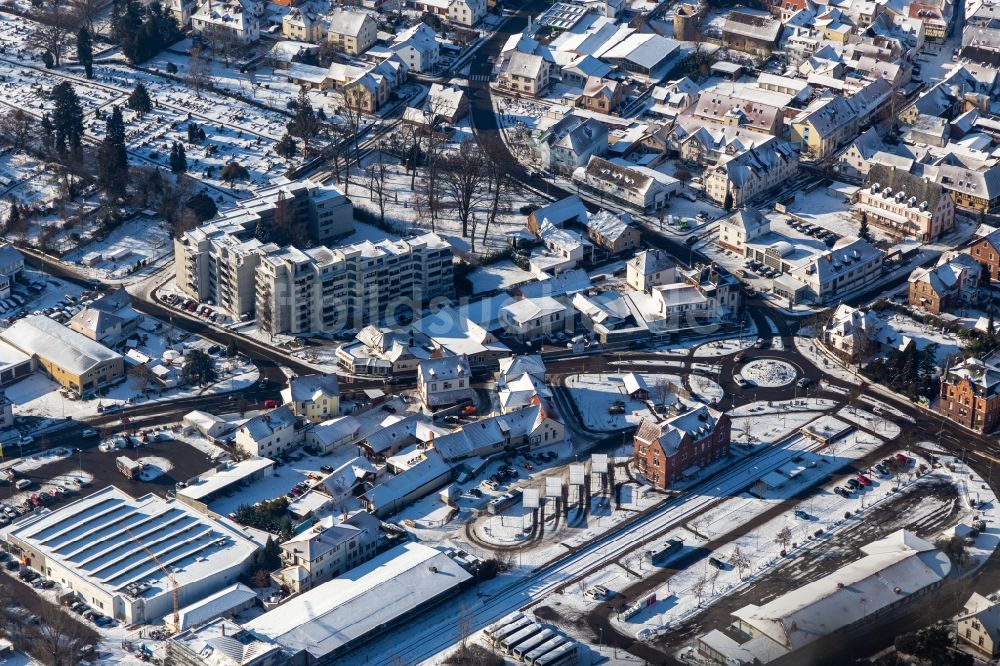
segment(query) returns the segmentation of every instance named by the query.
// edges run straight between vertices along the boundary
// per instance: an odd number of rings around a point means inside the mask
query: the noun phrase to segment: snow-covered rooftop
[[[392,549],[350,571],[350,575],[333,579],[250,621],[246,626],[252,632],[268,637],[292,651],[306,651],[314,659],[326,658],[350,646],[363,637],[426,604],[446,594],[473,577],[442,551],[417,543],[408,543]]]

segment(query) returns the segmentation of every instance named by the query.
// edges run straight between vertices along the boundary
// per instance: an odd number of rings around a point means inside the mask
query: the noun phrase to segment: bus
[[[557,634],[551,629],[546,628],[541,632],[533,636],[522,642],[513,649],[512,653],[514,657],[520,660],[527,654],[535,648],[548,641]]]
[[[523,656],[523,661],[528,664],[534,663],[544,655],[561,646],[567,643],[568,639],[564,636],[560,634],[556,635],[532,650]]]
[[[491,645],[497,645],[505,638],[521,630],[529,625],[534,624],[528,617],[523,617],[500,628],[487,637]]]
[[[532,663],[532,666],[558,666],[564,664],[568,664],[575,663],[578,657],[577,643],[572,641],[549,652]]]
[[[532,623],[518,631],[505,637],[499,641],[499,646],[506,654],[510,654],[517,645],[541,631],[545,627],[536,623]]]
[[[504,627],[525,617],[522,613],[519,611],[506,616],[488,627],[484,630],[484,636],[489,639],[498,631]]]

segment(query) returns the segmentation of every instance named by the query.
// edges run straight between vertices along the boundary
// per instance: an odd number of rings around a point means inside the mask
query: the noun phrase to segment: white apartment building
[[[330,43],[336,46],[345,53],[351,55],[359,55],[365,52],[375,43],[377,36],[377,22],[371,15],[363,11],[338,9],[330,14],[330,22],[327,36]]]
[[[193,30],[196,34],[202,35],[211,42],[220,39],[228,39],[245,44],[256,42],[260,35],[260,20],[261,10],[255,0],[216,0],[212,2],[207,2],[190,17]]]
[[[293,594],[303,592],[334,578],[372,558],[375,554],[379,528],[379,520],[367,512],[361,512],[340,523],[332,515],[322,519],[308,530],[280,544],[282,568],[272,575],[276,583],[287,585]]]
[[[288,406],[282,406],[263,414],[253,417],[236,431],[234,439],[235,445],[253,456],[262,457],[274,457],[302,442],[303,433],[296,428],[296,418]]]
[[[273,195],[239,203],[238,207],[191,231],[175,241],[175,263],[179,289],[202,302],[210,301],[236,319],[256,316],[260,327],[267,332],[295,334],[356,328],[397,316],[410,315],[431,298],[453,296],[452,249],[439,237],[432,233],[398,241],[366,242],[333,248],[320,245],[303,250],[259,241],[253,235],[259,221],[273,218]],[[311,222],[313,243],[351,230],[351,202],[333,188],[322,188],[331,191],[303,197],[294,207],[305,220]]]
[[[301,251],[291,247],[272,250],[261,254],[253,282],[256,293],[255,310],[260,328],[274,333],[300,334],[315,331],[334,331],[403,318],[412,318],[432,297],[452,298],[454,290],[451,246],[435,234],[429,233],[407,239],[374,243],[368,241],[334,248],[320,247]]]
[[[436,32],[425,23],[421,22],[397,34],[389,48],[400,57],[406,64],[412,72],[425,73],[434,69],[438,62],[440,55],[440,46],[436,38]]]

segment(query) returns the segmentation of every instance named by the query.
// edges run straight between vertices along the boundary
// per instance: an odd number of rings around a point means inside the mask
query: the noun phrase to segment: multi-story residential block
[[[938,409],[941,414],[967,428],[982,433],[991,433],[996,429],[1000,415],[1000,368],[988,364],[977,358],[970,358],[948,368],[942,376],[940,386],[940,396]]]
[[[579,188],[602,201],[609,200],[640,214],[653,215],[666,208],[668,199],[680,189],[680,182],[674,178],[649,168],[605,159],[593,155],[585,166],[578,167],[573,173],[572,178]]]
[[[724,413],[703,405],[660,423],[646,419],[641,422],[634,436],[634,460],[637,470],[655,487],[665,489],[682,480],[686,472],[690,473],[728,456],[730,451],[730,418]]]
[[[186,234],[175,242],[177,282],[182,291],[202,301],[214,300],[214,304],[237,319],[257,317],[260,328],[273,334],[330,331],[359,326],[413,313],[433,297],[451,297],[454,288],[451,247],[433,233],[398,241],[366,242],[338,247],[317,246],[302,250],[262,242],[253,236],[259,221],[273,219],[273,200],[251,200]],[[306,220],[315,219],[314,229],[331,238],[335,231],[350,230],[350,202],[336,190],[325,188],[314,197],[303,196],[300,215]]]
[[[963,302],[972,304],[977,302],[978,286],[985,269],[968,254],[962,253],[950,258],[943,257],[938,265],[932,268],[917,267],[908,277],[908,301],[910,305],[924,310],[932,314],[940,314],[948,311]]]
[[[292,8],[282,19],[282,35],[288,39],[307,42],[318,42],[323,38],[324,19],[310,7]]]
[[[340,523],[331,515],[319,521],[309,529],[280,544],[280,556],[282,568],[273,574],[276,583],[287,586],[293,594],[304,592],[344,573],[370,559],[375,555],[379,529],[379,520],[367,512],[359,512]]]
[[[990,279],[994,281],[1000,280],[1000,231],[994,231],[974,242],[969,249],[969,254],[973,259],[984,267],[988,271]]]
[[[439,297],[450,299],[454,293],[451,246],[434,233],[397,241],[365,242],[333,248],[322,247],[301,251],[294,248],[274,249],[260,255],[253,283],[256,290],[255,309],[259,327],[265,331],[298,334],[313,331],[333,331],[403,318],[412,318],[428,300]]]
[[[704,178],[705,192],[711,199],[724,206],[736,207],[743,206],[746,201],[761,193],[777,186],[797,174],[799,166],[799,154],[784,140],[774,140],[763,145],[755,147],[738,154],[721,158],[717,164],[707,170]]]
[[[855,213],[858,218],[894,236],[925,241],[933,240],[954,228],[955,216],[954,203],[940,185],[928,179],[917,176],[897,167],[874,164],[869,170],[866,186],[858,192]]]
[[[802,155],[815,160],[825,159],[852,139],[857,135],[858,121],[857,114],[852,106],[843,96],[828,96],[817,99],[791,121],[791,140],[793,144],[799,144]]]
[[[375,43],[377,36],[377,22],[369,13],[358,10],[351,10],[337,9],[330,14],[329,21],[329,29],[327,35],[328,42],[343,52],[349,55],[358,55],[364,53]]]
[[[229,40],[244,44],[248,44],[258,41],[260,34],[260,19],[262,11],[256,0],[216,0],[212,2],[206,2],[190,17],[193,31],[211,43],[223,40]]]
[[[297,416],[302,417],[313,423],[321,423],[339,415],[340,411],[340,393],[338,380],[336,374],[318,375],[294,376],[289,378],[288,386],[281,391],[282,400],[292,411]]]

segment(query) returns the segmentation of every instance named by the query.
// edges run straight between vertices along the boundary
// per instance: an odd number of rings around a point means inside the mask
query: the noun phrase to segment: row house
[[[940,185],[893,166],[874,164],[869,171],[866,186],[859,190],[854,208],[856,216],[892,235],[898,237],[923,241],[932,241],[953,228],[955,221],[955,207],[952,198],[948,196]]]

